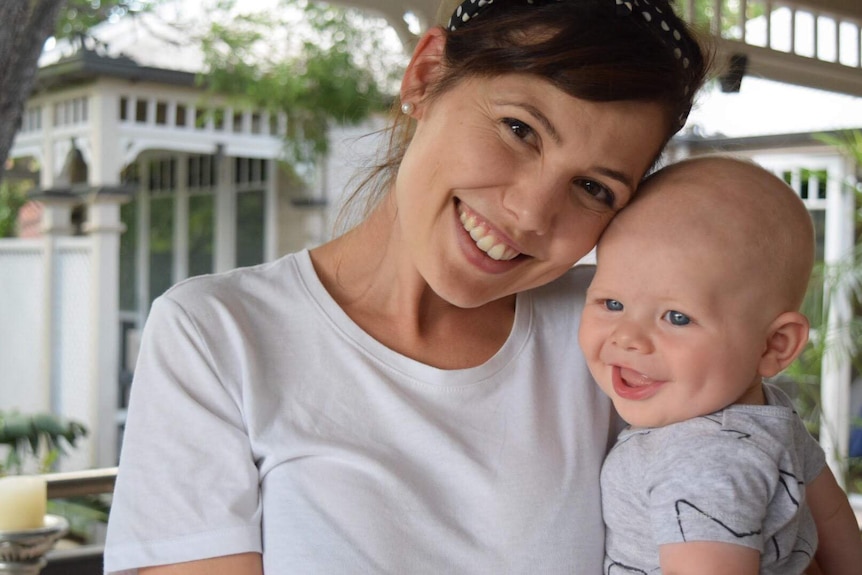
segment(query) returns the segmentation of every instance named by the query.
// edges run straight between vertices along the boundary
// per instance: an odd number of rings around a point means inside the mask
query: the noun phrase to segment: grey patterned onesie
[[[825,457],[818,443],[810,436],[786,395],[776,387],[764,383],[768,406],[736,405],[707,416],[659,428],[626,428],[605,460],[601,475],[603,514],[607,528],[604,575],[660,574],[658,548],[662,544],[689,541],[721,541],[752,547],[761,552],[761,575],[792,575],[804,573],[817,546],[817,532],[805,499],[805,486],[824,469]]]

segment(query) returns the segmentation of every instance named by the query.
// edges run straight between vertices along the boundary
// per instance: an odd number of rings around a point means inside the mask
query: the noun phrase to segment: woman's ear
[[[400,95],[401,101],[412,103],[417,114],[420,110],[420,102],[439,77],[443,67],[443,57],[446,40],[446,33],[441,27],[434,27],[427,31],[419,41],[404,74],[401,85]]]
[[[798,312],[784,312],[775,319],[770,326],[765,348],[759,363],[759,374],[763,377],[771,377],[776,375],[786,368],[801,354],[808,340],[810,327],[808,319],[802,314]]]

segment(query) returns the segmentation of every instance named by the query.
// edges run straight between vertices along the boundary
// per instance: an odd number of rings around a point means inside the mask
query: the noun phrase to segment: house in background
[[[17,165],[33,165],[37,191],[20,216],[25,238],[0,243],[0,284],[5,292],[0,300],[0,407],[29,413],[49,411],[87,423],[91,436],[61,464],[67,469],[115,466],[127,397],[140,334],[152,301],[172,285],[186,278],[274,260],[279,255],[321,243],[328,237],[337,203],[326,196],[329,185],[344,186],[355,166],[350,164],[350,135],[371,129],[371,124],[337,131],[335,159],[319,165],[309,186],[281,164],[286,118],[251,109],[237,109],[202,90],[191,71],[146,66],[92,41],[79,41],[42,66],[10,155]],[[157,52],[162,55],[177,48],[168,46]]]
[[[297,188],[289,174],[279,169],[284,119],[255,110],[233,109],[229,103],[207,95],[194,81],[201,61],[172,45],[158,42],[168,34],[130,20],[105,28],[99,42],[49,50],[43,57],[37,88],[30,99],[11,156],[39,167],[40,214],[38,237],[0,244],[0,406],[28,411],[52,411],[86,422],[93,432],[88,442],[63,464],[70,469],[115,465],[127,391],[140,331],[152,300],[174,283],[191,276],[274,259],[281,254],[320,243],[327,238],[340,191],[346,188],[348,175],[377,141],[357,138],[375,124],[333,134],[334,150],[309,188]],[[835,150],[808,137],[805,144],[792,144],[793,121],[805,115],[770,102],[761,104],[760,116],[781,115],[788,121],[770,142],[709,132],[684,134],[672,142],[671,158],[702,152],[710,143],[750,155],[788,178],[801,194],[812,194],[806,201],[821,221],[823,254],[826,260],[847,252],[848,219],[852,214],[846,189],[840,183],[856,172]],[[794,53],[795,47],[771,49],[770,32],[788,12],[795,23],[806,2],[775,2],[788,7],[765,27],[767,39],[743,36],[720,41],[720,56],[745,54],[741,96],[755,74],[862,95],[858,15],[841,11],[842,0],[824,2],[842,16],[834,21],[838,39],[856,37],[856,59],[829,62],[814,50],[811,55]],[[829,388],[827,405],[840,405],[849,378],[847,365],[828,367]],[[437,1],[419,19],[427,24]],[[405,4],[429,5],[432,1],[413,0]],[[698,109],[690,121],[698,123]]]

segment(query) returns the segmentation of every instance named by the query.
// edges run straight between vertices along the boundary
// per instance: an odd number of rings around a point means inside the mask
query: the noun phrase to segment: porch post
[[[120,219],[120,205],[131,199],[129,195],[121,192],[117,189],[103,188],[90,196],[88,204],[88,218],[84,229],[92,238],[92,254],[91,284],[93,341],[91,348],[90,367],[95,387],[95,395],[90,402],[91,418],[97,428],[93,434],[95,459],[92,463],[98,467],[116,466],[118,437],[117,414],[119,407],[119,348],[120,336],[119,313],[119,257],[120,235],[125,228]]]
[[[40,364],[42,368],[41,382],[37,388],[40,396],[37,403],[44,408],[56,414],[60,413],[59,399],[62,395],[57,387],[57,363],[55,349],[55,309],[54,300],[58,282],[56,270],[56,245],[58,237],[71,236],[74,230],[71,220],[72,209],[80,201],[73,194],[65,192],[44,192],[30,195],[30,199],[40,202],[43,207],[41,218],[41,227],[43,247],[43,263],[44,275],[42,356]]]
[[[825,452],[827,463],[841,486],[846,488],[845,483],[849,445],[851,364],[848,354],[850,333],[849,328],[852,317],[852,298],[845,281],[839,281],[828,294],[829,300],[826,333],[821,336],[827,338],[826,352],[822,360],[821,375],[821,411],[820,442]],[[854,241],[854,189],[848,185],[848,175],[853,173],[850,160],[845,160],[834,167],[834,173],[837,177],[831,178],[827,185],[827,201],[824,250],[824,260],[827,265],[838,265],[853,253]]]

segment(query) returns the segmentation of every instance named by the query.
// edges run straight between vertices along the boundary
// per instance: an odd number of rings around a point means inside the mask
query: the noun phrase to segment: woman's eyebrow
[[[523,109],[540,123],[557,145],[562,144],[562,137],[551,122],[538,108],[531,104],[517,101],[500,100],[495,103],[503,105],[512,105]],[[597,172],[609,178],[616,180],[631,190],[635,190],[635,184],[630,175],[624,172],[607,167],[599,167],[594,168]]]
[[[509,105],[521,108],[523,109],[542,125],[554,141],[559,145],[562,141],[561,136],[549,119],[535,106],[528,103],[515,100],[501,100],[495,100],[495,104],[500,105]]]
[[[537,108],[531,104],[523,103],[514,103],[524,109],[540,123],[549,134],[554,141],[558,145],[562,143],[562,139],[559,133],[549,119]]]
[[[629,175],[623,172],[607,167],[595,167],[596,171],[612,179],[616,180],[627,187],[631,190],[634,190],[636,186]]]

